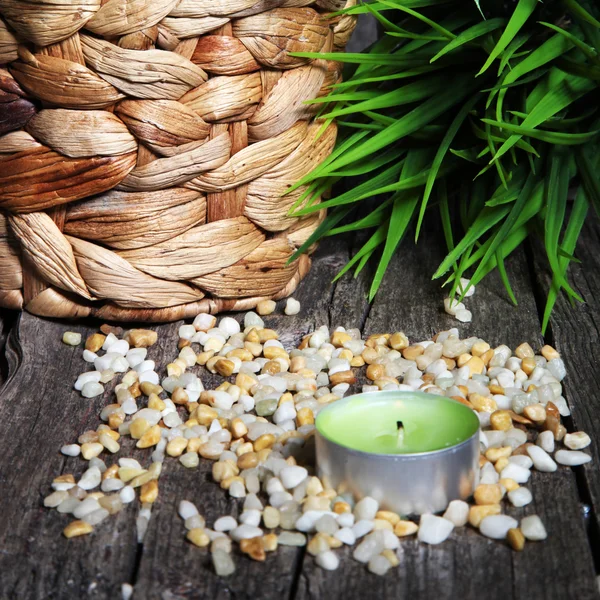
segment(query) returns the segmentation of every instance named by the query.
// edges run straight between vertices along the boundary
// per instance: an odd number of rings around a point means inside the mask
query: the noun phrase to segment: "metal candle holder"
[[[365,496],[370,496],[378,500],[382,509],[392,510],[402,515],[433,513],[445,510],[449,502],[456,499],[465,499],[471,496],[479,480],[479,427],[477,426],[469,438],[452,446],[427,452],[408,454],[379,454],[353,449],[339,444],[326,437],[319,429],[319,417],[326,411],[343,409],[344,404],[359,397],[383,399],[396,399],[417,394],[426,402],[431,395],[419,392],[383,391],[355,395],[337,402],[321,410],[316,421],[316,457],[319,476],[340,494],[351,493],[357,500]],[[469,411],[468,407],[461,405],[450,399],[443,399]]]

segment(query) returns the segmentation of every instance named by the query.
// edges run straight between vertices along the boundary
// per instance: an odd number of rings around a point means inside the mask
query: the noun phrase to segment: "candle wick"
[[[404,441],[404,427],[402,421],[397,421],[397,446],[399,447],[403,445]]]

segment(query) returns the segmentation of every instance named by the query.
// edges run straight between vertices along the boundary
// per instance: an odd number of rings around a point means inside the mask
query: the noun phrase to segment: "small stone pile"
[[[82,358],[94,367],[79,376],[74,386],[87,399],[104,393],[104,384],[123,374],[115,389],[116,401],[103,407],[97,429],[84,432],[77,441],[61,448],[64,455],[83,457],[88,467],[78,479],[71,473],[56,478],[43,504],[75,518],[63,531],[66,538],[87,534],[102,522],[136,500],[141,505],[137,514],[138,541],[143,540],[159,490],[160,475],[170,456],[189,469],[195,469],[202,459],[213,461],[212,478],[230,496],[239,499],[242,509],[239,518],[224,514],[209,527],[193,501],[182,500],[178,507],[188,541],[197,547],[209,547],[216,572],[224,576],[234,573],[233,542],[250,558],[261,562],[280,545],[304,546],[322,569],[338,569],[340,547],[354,545],[353,558],[381,576],[397,564],[400,539],[417,534],[419,541],[435,545],[447,539],[454,528],[469,525],[491,539],[505,540],[514,550],[522,550],[527,541],[544,540],[548,534],[537,514],[518,519],[502,512],[507,507],[521,508],[533,500],[527,485],[533,470],[555,472],[559,465],[578,466],[592,459],[583,450],[592,442],[585,432],[568,433],[560,418],[570,415],[560,384],[567,373],[557,350],[545,345],[538,356],[526,342],[513,351],[505,344],[494,348],[478,337],[460,339],[457,328],[442,332],[432,339],[411,343],[403,332],[372,335],[363,341],[359,330],[321,327],[305,336],[297,349],[284,348],[276,331],[266,328],[260,315],[249,311],[242,321],[203,314],[179,328],[179,352],[161,380],[154,361],[147,358],[147,348],[158,342],[156,332],[136,328],[125,332],[106,326],[86,340]],[[417,390],[453,398],[475,410],[481,424],[480,480],[471,503],[455,499],[442,516],[426,514],[418,522],[390,511],[369,496],[357,502],[349,494],[339,494],[315,475],[312,442],[315,418],[322,407],[343,397],[363,374],[359,369],[365,366],[363,392],[378,390]],[[152,450],[147,465],[125,455],[115,460],[124,438],[132,438],[137,448]],[[225,379],[215,390],[206,390],[196,370],[198,366]],[[66,332],[63,342],[79,346],[82,336]],[[273,312],[274,306],[261,306],[261,313]],[[300,308],[294,300],[289,307],[292,313]]]

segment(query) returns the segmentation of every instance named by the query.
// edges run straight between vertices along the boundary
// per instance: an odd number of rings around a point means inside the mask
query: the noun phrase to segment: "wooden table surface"
[[[100,323],[66,323],[39,319],[28,314],[4,314],[1,341],[5,346],[2,372],[6,378],[0,393],[0,599],[37,599],[119,598],[121,583],[135,584],[135,600],[282,598],[310,599],[315,598],[391,598],[416,600],[470,598],[585,600],[598,597],[596,574],[599,564],[600,454],[599,346],[600,316],[600,227],[595,219],[586,225],[578,251],[586,271],[577,265],[571,272],[575,288],[587,302],[572,309],[564,298],[559,299],[546,340],[541,337],[539,316],[549,279],[538,246],[528,246],[507,260],[507,268],[520,306],[513,308],[497,275],[488,276],[468,302],[473,311],[473,323],[460,326],[461,336],[479,335],[494,345],[505,343],[513,347],[526,340],[537,349],[545,341],[556,346],[566,361],[568,374],[564,383],[572,414],[567,428],[587,431],[592,437],[592,462],[576,469],[561,467],[556,474],[533,473],[530,484],[535,502],[514,512],[516,516],[539,513],[549,532],[548,541],[528,544],[522,553],[514,553],[504,543],[487,539],[468,527],[455,530],[446,542],[431,547],[411,539],[401,540],[401,564],[382,578],[370,574],[345,551],[339,570],[329,573],[316,567],[313,558],[301,549],[283,547],[259,564],[235,551],[236,573],[228,578],[218,578],[211,567],[209,552],[185,542],[183,524],[176,513],[179,500],[194,500],[210,525],[217,516],[238,513],[238,503],[211,481],[211,462],[203,460],[196,471],[185,470],[175,458],[167,460],[160,482],[160,491],[143,545],[136,542],[135,519],[139,507],[133,502],[115,517],[109,517],[89,536],[67,540],[60,533],[71,518],[43,507],[42,500],[49,493],[52,478],[61,473],[82,474],[84,461],[60,455],[61,445],[75,441],[80,432],[99,426],[99,412],[109,396],[85,400],[72,388],[76,376],[89,368],[81,357],[81,350],[59,342],[66,328],[89,335]],[[288,346],[319,325],[360,327],[365,334],[402,329],[413,341],[458,324],[441,311],[443,293],[430,277],[443,255],[442,245],[420,243],[415,249],[408,239],[394,259],[376,300],[369,306],[365,298],[370,273],[331,284],[332,278],[350,254],[346,242],[324,243],[316,254],[312,270],[295,295],[303,305],[297,317],[267,316],[266,324],[279,330]],[[160,341],[149,353],[162,369],[176,354],[178,323],[157,326]],[[148,451],[127,450],[123,454],[148,460]],[[195,370],[208,382],[200,367]]]

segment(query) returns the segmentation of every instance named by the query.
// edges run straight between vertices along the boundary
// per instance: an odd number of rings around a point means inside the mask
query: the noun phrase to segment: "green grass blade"
[[[572,44],[576,46],[589,58],[595,62],[599,62],[599,58],[598,53],[595,48],[586,43],[582,40],[568,31],[551,23],[540,21],[539,23],[544,26],[549,28],[568,39]]]
[[[508,46],[518,33],[534,11],[538,4],[538,0],[519,0],[511,17],[498,42],[489,56],[484,65],[477,75],[483,74]]]
[[[535,129],[516,125],[504,122],[500,122],[488,119],[482,119],[483,122],[502,129],[525,136],[540,140],[550,144],[559,145],[578,145],[587,143],[599,135],[600,130],[593,131],[585,133],[565,133]]]
[[[415,235],[415,241],[419,240],[418,239],[423,219],[430,195],[441,166],[450,146],[463,123],[479,98],[477,94],[465,103],[452,122],[445,135],[432,162],[427,179],[419,212]]]
[[[387,0],[382,0],[381,4],[397,9],[416,18],[432,28],[446,38],[451,40],[455,38],[456,35],[422,14],[415,11],[408,7],[404,1],[402,4],[390,2]]]
[[[450,42],[432,58],[430,62],[432,63],[449,52],[466,44],[480,37],[500,28],[506,23],[506,19],[500,18],[494,18],[487,21],[480,22],[473,26],[462,32],[454,39]]]
[[[580,18],[584,20],[591,25],[596,28],[600,28],[600,22],[596,19],[580,4],[575,0],[563,0],[563,4],[575,15]]]

